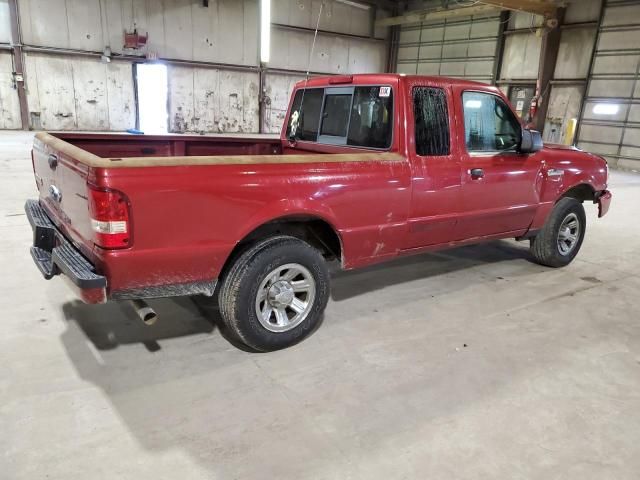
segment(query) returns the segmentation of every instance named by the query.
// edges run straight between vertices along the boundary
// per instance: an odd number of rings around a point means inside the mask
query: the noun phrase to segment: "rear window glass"
[[[287,137],[295,136],[296,139],[336,145],[348,145],[369,148],[388,149],[391,145],[393,130],[393,92],[390,86],[347,86],[306,89],[306,94],[302,88],[296,92],[286,133]]]
[[[287,138],[295,133],[296,137],[300,140],[313,141],[317,140],[320,118],[324,93],[324,89],[315,88],[313,89],[299,90],[296,94],[291,110],[292,114],[290,118],[287,130]],[[304,112],[300,112],[301,103]],[[304,96],[304,103],[302,103]]]
[[[324,112],[322,118],[322,122],[321,135],[329,135],[343,137],[347,136],[347,129],[349,122],[349,112],[351,101],[351,95],[337,94],[339,95],[325,95]]]

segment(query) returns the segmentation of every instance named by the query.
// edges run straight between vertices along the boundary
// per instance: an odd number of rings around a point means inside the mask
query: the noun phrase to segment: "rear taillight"
[[[126,197],[123,193],[113,190],[102,189],[89,184],[89,211],[91,219],[91,226],[94,236],[94,243],[100,247],[112,249],[115,248],[124,248],[130,246],[131,242],[131,237],[129,203]]]

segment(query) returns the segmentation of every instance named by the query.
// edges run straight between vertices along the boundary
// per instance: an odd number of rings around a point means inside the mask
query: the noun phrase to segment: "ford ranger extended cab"
[[[543,145],[539,133],[523,127],[500,90],[493,86],[451,78],[389,74],[364,74],[310,79],[296,84],[279,139],[175,135],[147,136],[119,134],[37,133],[31,157],[40,199],[27,201],[25,208],[34,234],[31,256],[46,279],[59,275],[67,277],[85,303],[101,303],[110,300],[130,300],[144,304],[146,298],[187,295],[216,296],[225,328],[253,350],[266,351],[286,347],[305,337],[319,322],[329,296],[328,260],[336,259],[344,269],[352,269],[410,254],[503,238],[529,239],[532,256],[540,263],[555,268],[569,264],[579,251],[586,229],[584,200],[599,204],[599,216],[606,214],[612,197],[607,188],[608,167],[604,159],[569,146]]]

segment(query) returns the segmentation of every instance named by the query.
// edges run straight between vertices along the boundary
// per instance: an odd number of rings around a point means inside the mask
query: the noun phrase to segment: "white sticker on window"
[[[391,87],[387,86],[381,86],[379,92],[379,97],[389,97],[391,93]]]

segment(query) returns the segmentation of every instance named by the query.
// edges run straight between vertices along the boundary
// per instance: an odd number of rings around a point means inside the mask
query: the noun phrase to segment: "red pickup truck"
[[[489,85],[449,78],[390,74],[369,74],[308,79],[296,85],[279,139],[178,135],[146,136],[118,134],[37,133],[31,155],[40,199],[27,201],[25,208],[34,233],[31,255],[46,279],[62,273],[75,285],[82,301],[133,300],[140,306],[145,298],[200,294],[217,297],[221,315],[229,332],[253,349],[263,351],[286,347],[303,338],[318,323],[329,297],[328,260],[335,259],[347,270],[415,253],[502,238],[530,239],[533,258],[553,268],[569,264],[579,251],[587,228],[582,201],[598,203],[600,217],[607,212],[612,195],[607,189],[608,168],[604,159],[569,146],[543,145],[539,133],[523,127],[499,89]]]

